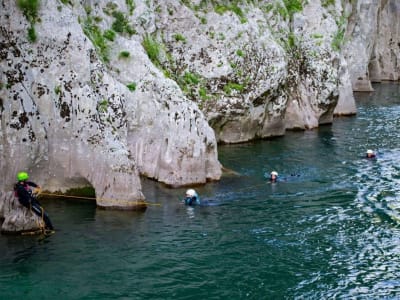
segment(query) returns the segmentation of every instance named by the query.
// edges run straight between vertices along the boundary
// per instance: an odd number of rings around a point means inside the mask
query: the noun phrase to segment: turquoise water
[[[239,172],[239,176],[227,175],[219,182],[211,183],[197,189],[209,206],[189,208],[178,203],[185,189],[168,189],[151,181],[143,180],[144,192],[148,200],[162,204],[150,207],[143,213],[97,210],[93,202],[56,200],[42,201],[57,229],[57,233],[47,238],[0,236],[0,299],[261,299],[396,298],[400,296],[400,131],[400,86],[395,84],[375,85],[376,93],[356,95],[359,111],[357,117],[336,118],[333,125],[306,132],[289,132],[285,137],[251,143],[218,147],[220,159],[224,166]],[[275,184],[268,183],[266,178],[271,170],[279,171],[282,181]],[[363,157],[367,148],[378,150],[378,159],[370,161]]]

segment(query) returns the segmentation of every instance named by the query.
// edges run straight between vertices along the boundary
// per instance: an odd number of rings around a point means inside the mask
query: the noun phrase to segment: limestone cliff
[[[371,82],[379,82],[385,80],[391,80],[398,81],[400,78],[400,3],[398,0],[366,0],[364,1],[353,1],[346,5],[346,16],[348,16],[348,25],[345,38],[346,42],[344,45],[343,52],[349,65],[349,69],[352,86],[354,91],[372,91]]]
[[[89,185],[94,187],[98,205],[103,207],[134,208],[141,205],[143,200],[139,174],[173,186],[201,183],[221,178],[221,167],[217,155],[217,143],[234,143],[284,134],[287,129],[306,129],[332,122],[334,114],[340,115],[357,113],[352,90],[371,90],[370,81],[399,80],[399,4],[397,0],[343,1],[334,0],[312,1],[288,0],[248,1],[199,0],[195,1],[161,0],[146,1],[142,0],[51,0],[0,0],[0,140],[1,202],[6,200],[18,170],[27,170],[42,187],[50,191],[61,191]]]

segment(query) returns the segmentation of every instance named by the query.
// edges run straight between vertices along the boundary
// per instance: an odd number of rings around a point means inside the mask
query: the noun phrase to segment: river
[[[400,298],[400,85],[386,83],[374,86],[376,92],[356,94],[358,116],[335,118],[334,124],[303,132],[289,132],[283,137],[243,144],[219,146],[219,158],[224,166],[236,171],[239,175],[227,174],[218,182],[210,183],[197,189],[207,206],[191,208],[179,203],[185,189],[169,189],[150,180],[143,180],[143,189],[148,201],[159,204],[149,206],[145,213],[96,210],[94,202],[55,200],[42,201],[57,229],[55,234],[46,238],[35,236],[0,236],[0,299],[263,299]],[[280,181],[271,185],[266,178],[272,169],[280,173]],[[371,160],[363,158],[367,149],[377,150],[377,159]]]

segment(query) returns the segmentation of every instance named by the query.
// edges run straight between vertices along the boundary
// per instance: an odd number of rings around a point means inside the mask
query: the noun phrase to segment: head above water
[[[24,181],[29,179],[29,176],[27,172],[19,172],[17,175],[17,180],[20,181]]]
[[[366,153],[366,156],[369,157],[374,157],[375,156],[375,152],[373,150],[369,149],[368,149]]]
[[[276,171],[272,171],[270,174],[270,180],[273,181],[277,180],[278,176],[278,173]]]
[[[197,194],[195,190],[193,189],[188,189],[186,192],[186,197],[195,197]]]

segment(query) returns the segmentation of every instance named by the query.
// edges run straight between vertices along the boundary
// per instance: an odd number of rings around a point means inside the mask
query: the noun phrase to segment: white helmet
[[[367,154],[374,154],[374,151],[370,149],[368,149],[367,152]]]
[[[271,174],[271,176],[278,176],[278,173],[276,171],[272,171]]]
[[[195,197],[196,195],[196,191],[193,189],[188,189],[186,192],[186,196],[191,197]]]

